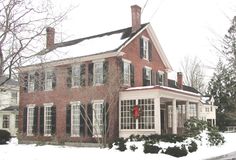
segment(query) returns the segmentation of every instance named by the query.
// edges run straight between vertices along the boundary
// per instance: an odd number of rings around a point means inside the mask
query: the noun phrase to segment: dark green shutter
[[[85,105],[81,104],[80,107],[80,137],[84,137],[85,135]]]
[[[23,110],[23,133],[26,133],[27,131],[27,107],[24,107]]]
[[[92,137],[93,135],[93,107],[91,103],[90,102],[87,106],[87,112],[88,116],[87,120],[88,128],[88,132],[87,132],[89,137]]]
[[[67,105],[66,108],[66,132],[69,136],[71,133],[71,105]]]
[[[52,88],[55,89],[56,85],[56,75],[54,70],[52,73],[53,78],[52,76]]]
[[[135,83],[134,78],[135,77],[134,74],[134,65],[132,64],[130,64],[130,75],[131,87],[134,87]]]
[[[85,69],[86,65],[85,64],[81,64],[80,67],[80,86],[85,86]]]
[[[103,66],[103,84],[105,84],[108,80],[108,61],[104,61]]]
[[[36,91],[40,89],[40,85],[39,81],[40,79],[38,71],[36,71],[34,77],[34,90]]]
[[[37,135],[38,131],[38,108],[40,108],[36,106],[34,109],[34,111],[33,116],[34,114],[33,123],[33,127],[32,131],[34,135]]]
[[[40,90],[43,91],[45,87],[45,72],[43,72],[45,71],[41,72],[40,81]]]
[[[160,85],[159,78],[159,72],[156,72],[156,84],[159,85]]]
[[[144,55],[143,54],[143,38],[140,38],[140,58],[142,59]]]
[[[22,74],[23,84],[23,88],[24,92],[27,92],[28,90],[28,73],[24,73]]]
[[[143,86],[147,86],[146,75],[146,70],[147,69],[143,68]]]
[[[67,82],[66,80],[67,84],[67,87],[70,88],[72,87],[72,67],[68,67],[67,70],[67,80],[66,78]]]
[[[153,60],[152,59],[152,44],[149,40],[148,45],[148,51],[149,61]]]
[[[105,134],[109,133],[106,131],[108,130],[109,122],[109,103],[104,103],[103,110],[103,131],[105,136],[108,136]]]
[[[92,63],[91,62],[88,66],[88,83],[91,87],[93,84],[93,68],[94,64]]]
[[[40,135],[44,135],[44,106],[41,106],[40,109]]]
[[[52,106],[51,109],[51,135],[55,135],[56,131],[56,106]]]

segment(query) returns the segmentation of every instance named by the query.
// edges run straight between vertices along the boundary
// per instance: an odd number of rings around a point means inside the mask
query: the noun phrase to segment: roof
[[[9,77],[4,76],[0,76],[0,84],[6,80],[8,81],[5,82],[4,85],[18,85],[18,81],[16,81],[12,79],[7,80],[8,78]]]
[[[183,85],[183,90],[186,91],[199,94],[201,92],[198,91],[194,88],[189,86]],[[172,88],[179,89],[177,86],[177,84],[175,80],[168,79],[168,86]]]
[[[9,106],[11,107],[7,107],[1,110],[0,111],[12,111],[17,110],[18,112],[19,108],[18,106]]]
[[[144,23],[146,24],[142,24],[140,29],[133,33],[132,32],[132,28],[130,27],[113,31],[95,35],[63,42],[57,43],[55,43],[54,48],[50,49],[44,49],[37,54],[39,56],[32,57],[31,60],[24,63],[25,66],[32,64],[42,63],[49,62],[66,59],[70,58],[81,57],[109,52],[114,52],[119,50],[123,45],[124,44],[135,36],[140,31],[146,27],[149,23]]]

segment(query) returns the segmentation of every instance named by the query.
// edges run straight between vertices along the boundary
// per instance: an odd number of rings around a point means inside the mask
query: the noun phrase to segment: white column
[[[197,119],[200,119],[200,103],[196,103],[196,109],[197,115]]]
[[[172,109],[173,119],[172,132],[173,134],[177,134],[177,119],[176,106],[176,99],[173,99],[172,103],[173,111]]]
[[[189,105],[189,101],[186,101],[186,107],[185,105],[186,109],[186,120],[190,119],[189,111],[190,111]]]
[[[154,106],[155,104],[154,109],[154,119],[155,127],[155,131],[157,134],[161,134],[161,122],[160,107],[160,97],[156,97],[154,101]]]

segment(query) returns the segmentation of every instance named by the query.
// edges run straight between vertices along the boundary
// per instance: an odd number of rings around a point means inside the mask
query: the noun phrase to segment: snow
[[[35,64],[45,62],[47,62],[69,58],[79,57],[91,55],[99,53],[102,53],[116,49],[122,45],[128,38],[121,39],[123,33],[116,33],[109,35],[99,36],[94,38],[86,39],[79,43],[72,45],[64,47],[60,47],[53,51],[42,56],[33,57],[32,60],[25,63],[24,66],[32,64],[32,62]]]
[[[173,160],[177,159],[177,158],[167,155],[159,153],[160,154],[144,154],[142,148],[144,142],[127,142],[127,148],[129,149],[124,152],[119,151],[114,148],[110,149],[105,148],[105,149],[96,148],[76,147],[72,147],[60,145],[56,146],[57,145],[46,145],[38,146],[35,144],[18,144],[17,138],[13,138],[8,145],[0,145],[0,160],[13,160],[17,159],[32,160],[50,160],[54,159],[59,160],[63,160],[67,159],[71,160],[84,159],[88,160],[99,159],[108,160],[115,159],[113,160],[124,159],[149,160],[159,159],[164,160]],[[208,158],[218,156],[232,152],[236,150],[235,146],[236,140],[236,133],[223,133],[226,141],[224,145],[220,146],[210,146],[206,144],[206,134],[202,134],[203,140],[198,142],[198,151],[191,153],[184,157],[178,158],[179,160],[199,160]],[[134,144],[139,148],[134,152],[130,150],[128,146],[132,145]],[[168,143],[161,142],[161,146],[166,146],[171,145]]]

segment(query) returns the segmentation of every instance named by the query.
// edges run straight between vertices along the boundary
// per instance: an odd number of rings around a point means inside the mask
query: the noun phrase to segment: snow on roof
[[[44,55],[36,56],[38,57],[33,57],[31,61],[26,60],[28,61],[23,65],[25,66],[27,65],[53,61],[58,60],[67,59],[65,58],[81,57],[86,56],[94,54],[107,52],[109,51],[113,51],[122,45],[129,37],[123,38],[122,39],[123,33],[124,32],[120,32],[120,33],[109,34],[105,34],[101,36],[96,36],[92,38],[82,39],[75,44],[59,47],[56,49]]]
[[[156,85],[154,86],[147,86],[135,87],[127,88],[126,91],[137,90],[152,89],[161,88],[162,89],[166,89],[182,93],[189,94],[196,96],[200,96],[202,95],[198,93],[194,93],[192,92],[186,91],[179,89],[174,88],[165,86]]]

